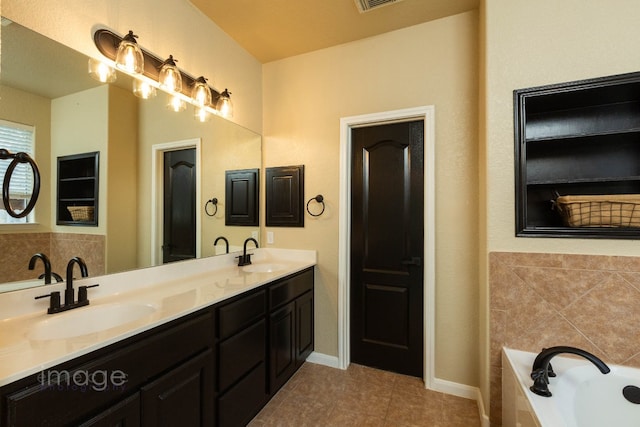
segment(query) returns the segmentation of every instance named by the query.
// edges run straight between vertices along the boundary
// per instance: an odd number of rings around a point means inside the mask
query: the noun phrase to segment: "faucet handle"
[[[78,303],[84,303],[85,301],[88,302],[88,298],[87,289],[92,288],[99,286],[99,284],[93,284],[95,285],[85,286],[80,286],[78,289]]]
[[[50,297],[50,305],[48,309],[48,313],[50,314],[55,313],[59,311],[61,307],[60,300],[60,293],[59,291],[55,291],[48,294],[37,296],[33,299],[39,299],[47,297]]]

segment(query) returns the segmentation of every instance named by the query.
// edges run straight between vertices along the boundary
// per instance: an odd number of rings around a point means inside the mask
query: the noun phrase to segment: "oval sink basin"
[[[245,272],[256,273],[270,273],[280,271],[286,268],[283,264],[271,263],[260,263],[254,264],[242,267]]]
[[[67,312],[51,315],[46,319],[37,323],[27,335],[30,340],[53,340],[77,337],[110,329],[142,318],[155,312],[156,308],[150,305],[138,304],[115,303],[91,306],[71,310]]]

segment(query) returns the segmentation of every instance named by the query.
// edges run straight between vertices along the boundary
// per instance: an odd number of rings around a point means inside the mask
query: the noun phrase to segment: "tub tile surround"
[[[600,357],[607,363],[640,367],[640,257],[535,253],[491,252],[489,257],[490,313],[490,334],[491,426],[501,426],[501,352],[503,346],[515,349],[537,353],[544,347],[567,345],[582,348]]]
[[[103,274],[105,270],[105,239],[104,235],[65,233],[18,233],[0,234],[0,273],[0,283],[32,279],[44,271],[39,260],[34,271],[29,271],[27,267],[31,256],[39,252],[44,252],[50,259],[53,271],[64,277],[68,260],[75,256],[81,256],[85,261],[91,275]]]

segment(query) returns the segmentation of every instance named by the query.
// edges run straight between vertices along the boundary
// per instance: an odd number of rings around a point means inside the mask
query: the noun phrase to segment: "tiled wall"
[[[544,347],[563,345],[579,347],[593,353],[609,363],[640,367],[640,258],[634,257],[559,254],[494,252],[489,255],[490,282],[491,390],[491,427],[501,426],[501,350],[503,346],[537,353]]]
[[[37,262],[35,272],[28,270],[29,261],[32,255],[38,252],[44,252],[49,258],[52,265],[52,270],[65,278],[66,266],[69,259],[75,256],[81,256],[86,263],[91,276],[103,275],[105,271],[105,240],[103,235],[74,234],[68,233],[12,233],[10,234],[0,234],[0,283],[36,278],[43,270],[41,262]],[[79,271],[75,275],[79,278]]]

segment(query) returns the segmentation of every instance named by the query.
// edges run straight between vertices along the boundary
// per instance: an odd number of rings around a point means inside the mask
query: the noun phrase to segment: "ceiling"
[[[190,0],[193,5],[199,9],[239,44],[260,61],[264,63],[369,37],[478,8],[479,0],[399,0],[361,14],[353,0]]]

